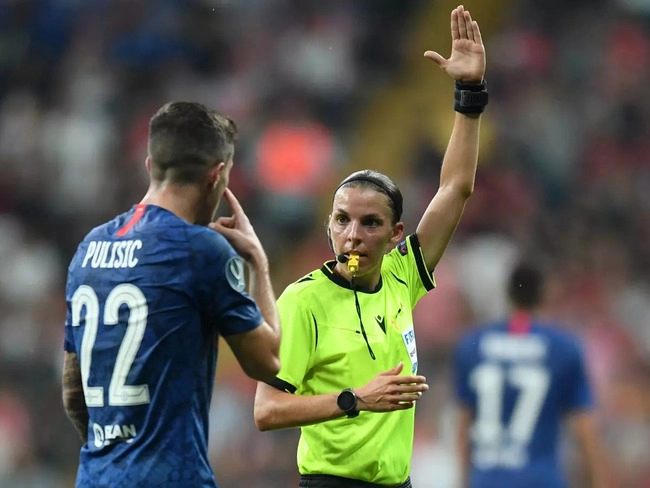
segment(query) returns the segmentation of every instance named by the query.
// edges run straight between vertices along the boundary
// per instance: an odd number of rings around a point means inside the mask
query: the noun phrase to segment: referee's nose
[[[360,223],[356,221],[352,221],[348,227],[348,232],[347,239],[352,245],[353,250],[361,241],[361,227]]]

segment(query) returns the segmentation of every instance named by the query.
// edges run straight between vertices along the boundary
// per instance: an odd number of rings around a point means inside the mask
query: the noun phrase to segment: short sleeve
[[[67,304],[67,311],[64,329],[64,344],[63,342],[64,351],[70,353],[76,353],[75,345],[74,342],[73,329],[71,321],[71,314],[70,301]]]
[[[291,393],[300,392],[302,383],[310,368],[312,356],[315,350],[317,337],[317,325],[315,317],[313,316],[305,299],[300,300],[298,294],[292,293],[291,286],[279,297],[277,304],[282,330],[282,337],[280,349],[280,357],[281,369],[273,386]]]
[[[80,251],[83,247],[83,241],[78,247],[68,267],[67,275],[65,296],[67,309],[64,327],[64,334],[63,347],[65,352],[72,353],[77,353],[74,336],[74,328],[72,324],[72,298],[79,284],[75,278],[76,276],[75,271],[78,267],[79,261]]]
[[[567,373],[564,395],[561,396],[564,399],[563,406],[565,412],[592,408],[594,403],[592,392],[586,367],[586,363],[582,349],[577,342],[572,341],[568,344],[567,351],[567,357],[568,365],[566,369]]]
[[[409,293],[412,307],[429,291],[436,287],[434,276],[427,270],[426,263],[419,242],[417,235],[415,233],[410,235],[403,241],[396,246],[384,259],[383,271],[394,274],[397,279],[406,283],[409,289]]]
[[[452,376],[454,384],[453,383],[454,392],[459,403],[469,406],[473,403],[473,392],[469,384],[469,374],[471,359],[471,352],[468,347],[468,340],[463,340],[456,348],[454,352],[453,365],[453,372]]]
[[[247,332],[256,328],[264,321],[260,310],[255,302],[246,291],[246,265],[229,243],[220,234],[207,229],[193,240],[193,251],[195,258],[193,262],[197,285],[197,298],[202,317],[223,336]]]

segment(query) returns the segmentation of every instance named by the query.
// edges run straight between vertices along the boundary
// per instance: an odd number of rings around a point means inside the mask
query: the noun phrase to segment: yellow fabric
[[[381,288],[373,293],[358,292],[363,324],[376,359],[372,359],[360,330],[353,291],[332,281],[331,263],[288,286],[278,300],[283,334],[280,354],[282,367],[278,378],[294,386],[298,395],[324,394],[362,386],[379,373],[393,368],[402,360],[405,365],[402,375],[416,373],[417,363],[413,365],[402,335],[413,328],[412,310],[419,299],[436,284],[426,269],[416,238],[413,234],[383,258]],[[413,441],[414,409],[389,413],[374,413],[362,411],[358,417],[350,419],[346,417],[302,428],[298,451],[298,467],[301,474],[330,474],[382,484],[399,484],[409,476]],[[385,333],[380,325],[383,319]]]

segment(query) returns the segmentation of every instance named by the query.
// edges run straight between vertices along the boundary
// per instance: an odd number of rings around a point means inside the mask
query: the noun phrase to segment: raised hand
[[[353,389],[357,396],[357,409],[378,412],[387,412],[412,408],[423,392],[429,389],[424,376],[399,376],[405,365],[401,362],[394,368],[379,374],[363,387]]]
[[[424,56],[434,61],[442,69],[454,79],[465,83],[479,83],[483,80],[486,63],[486,56],[478,23],[472,20],[470,13],[461,5],[451,12],[452,49],[450,57],[446,59],[438,53],[433,51],[425,51]]]
[[[254,259],[264,256],[263,248],[255,231],[239,202],[230,189],[226,188],[224,192],[224,197],[232,211],[232,215],[228,217],[220,217],[213,223],[209,224],[210,228],[222,234],[228,241],[243,259],[249,262]]]

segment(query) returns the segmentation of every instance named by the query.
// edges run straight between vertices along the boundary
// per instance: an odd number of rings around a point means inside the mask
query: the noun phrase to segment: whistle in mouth
[[[350,274],[354,276],[359,270],[359,256],[355,254],[350,254],[349,257],[348,264],[348,269],[350,273]]]

